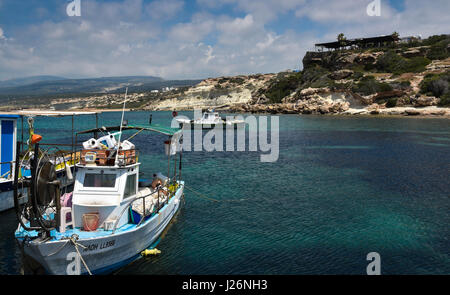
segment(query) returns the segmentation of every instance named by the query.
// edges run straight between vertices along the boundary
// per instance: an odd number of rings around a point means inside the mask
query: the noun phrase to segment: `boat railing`
[[[80,152],[59,151],[59,152],[48,155],[49,160],[55,165],[55,170],[58,171],[64,169],[66,165],[72,166],[79,162],[80,158]],[[0,178],[4,178],[8,179],[12,178],[14,169],[14,165],[15,161],[9,161],[7,162],[0,162],[0,166],[1,165],[9,164],[9,170],[4,173],[0,175]],[[28,159],[23,159],[20,163],[22,166],[19,168],[27,170],[26,165]],[[19,177],[23,171],[23,170],[19,171]]]
[[[65,168],[66,165],[73,166],[78,163],[79,163],[80,159],[81,149],[76,150],[76,145],[71,144],[55,143],[39,143],[40,146],[48,146],[48,148],[43,150],[47,158],[54,164],[57,171]],[[32,157],[33,153],[29,146],[26,142],[22,142],[18,141],[21,146],[21,150],[27,151],[24,155],[20,155],[22,168],[23,168],[23,164],[28,164],[28,162]],[[66,147],[72,147],[72,150],[67,150]],[[28,148],[24,148],[25,145]]]
[[[80,165],[94,164],[97,166],[114,166],[116,158],[116,150],[112,149],[82,149],[81,154]],[[138,157],[138,151],[135,149],[128,150],[119,150],[117,158],[119,162],[119,165],[129,165],[137,163]]]
[[[51,154],[53,155],[49,155],[50,160],[55,166],[55,170],[58,171],[66,168],[66,165],[71,166],[73,166],[80,162],[81,158],[81,152],[79,151],[70,152],[68,151],[60,151],[62,152]]]
[[[115,222],[112,230],[112,234],[114,234],[118,224],[123,215],[130,207],[134,202],[140,199],[142,199],[143,205],[143,209],[140,220],[136,227],[139,227],[146,217],[147,217],[154,213],[158,213],[160,209],[160,202],[159,204],[160,197],[160,193],[161,189],[157,189],[157,190],[146,195],[142,196],[136,196],[128,202],[128,204],[123,208],[121,212],[118,216]],[[146,213],[145,198],[155,194],[158,194],[156,210],[156,212],[151,212],[147,215]],[[165,204],[167,204],[170,198],[172,198],[175,194],[178,187],[178,183],[176,183],[176,184],[172,182],[172,184],[167,184],[168,188],[169,194],[166,199]],[[175,189],[171,190],[171,186],[175,185]]]

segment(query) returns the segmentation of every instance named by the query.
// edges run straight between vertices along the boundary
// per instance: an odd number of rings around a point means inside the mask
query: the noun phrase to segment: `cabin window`
[[[84,187],[115,187],[116,175],[117,174],[101,174],[87,173],[85,174],[84,183]]]
[[[126,198],[132,196],[136,194],[136,174],[132,174],[127,176],[126,186],[125,187],[124,198]]]

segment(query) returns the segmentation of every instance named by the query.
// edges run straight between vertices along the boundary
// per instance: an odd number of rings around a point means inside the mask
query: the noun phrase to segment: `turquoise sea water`
[[[450,274],[450,120],[441,119],[308,116],[280,115],[280,153],[278,161],[271,163],[260,163],[260,152],[183,152],[183,178],[188,186],[220,202],[212,202],[186,190],[186,202],[157,247],[163,253],[156,257],[143,258],[119,270],[117,274],[366,274],[366,254],[377,251],[381,257],[381,274]],[[19,274],[21,262],[20,254],[13,239],[13,233],[17,225],[13,211],[0,213],[0,274]],[[163,153],[163,142],[166,136],[142,133],[132,140],[140,150],[141,171],[149,178],[153,172],[167,173],[167,159]],[[71,118],[36,118],[36,132],[45,136],[43,142],[71,142]],[[100,125],[110,126],[119,124],[121,113],[115,112],[100,115]],[[149,112],[130,112],[125,117],[131,123],[147,123]],[[86,116],[75,119],[76,130],[95,127],[95,118]],[[169,124],[171,120],[170,112],[153,112],[153,123]],[[192,117],[192,112],[179,113]]]

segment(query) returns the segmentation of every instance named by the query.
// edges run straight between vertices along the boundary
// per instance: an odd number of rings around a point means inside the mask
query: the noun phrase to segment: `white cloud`
[[[217,27],[219,32],[218,37],[219,42],[223,44],[239,46],[246,43],[252,42],[255,38],[259,38],[259,35],[264,32],[264,28],[262,24],[255,22],[253,16],[249,14],[242,18],[239,18],[223,20],[217,23]]]
[[[342,32],[348,37],[353,37],[368,36],[382,34],[389,34],[395,31],[399,32],[402,36],[422,34],[425,37],[430,35],[447,33],[450,26],[450,2],[447,0],[439,0],[431,2],[416,0],[404,0],[404,11],[398,11],[389,5],[387,0],[381,0],[381,14],[379,17],[375,16],[368,16],[366,12],[367,5],[373,1],[366,0],[343,0],[337,1],[315,0],[307,3],[303,6],[296,10],[296,16],[300,18],[306,18],[319,23],[327,28],[327,32],[322,37],[322,39],[335,39],[338,33]]]
[[[218,0],[213,7],[206,4],[201,10],[182,22],[176,22],[176,16],[184,6],[180,0],[170,0],[167,5],[160,1],[154,2],[153,10],[166,17],[158,19],[149,16],[148,6],[141,0],[127,0],[120,2],[99,2],[92,0],[83,0],[81,17],[65,17],[52,21],[48,20],[7,31],[6,35],[0,28],[0,79],[43,74],[84,77],[130,75],[154,75],[173,79],[194,78],[251,73],[275,72],[290,68],[299,68],[304,53],[318,41],[334,40],[341,31],[349,38],[398,32],[402,35],[421,34],[425,37],[431,34],[448,33],[450,2],[446,0],[436,0],[433,4],[416,0],[405,1],[404,11],[399,12],[389,6],[388,1],[382,1],[382,14],[380,18],[367,16],[365,7],[371,0],[312,1],[300,0],[266,0],[254,1]],[[319,24],[323,29],[314,31],[303,28],[292,28],[278,30],[270,24],[275,20],[282,22],[282,16],[287,12],[298,21],[303,19]],[[236,14],[224,14],[219,5],[229,5]],[[172,17],[172,23],[163,21]]]
[[[218,0],[214,1],[206,0],[197,0],[197,2],[206,7],[210,7],[215,8],[225,5],[235,5],[236,10],[245,12],[245,13],[253,15],[255,19],[259,22],[265,22],[271,21],[279,17],[279,15],[287,12],[305,3],[306,0],[261,0],[257,1],[253,0]]]
[[[159,0],[157,1],[151,2],[151,3],[147,5],[145,9],[148,15],[153,18],[158,20],[163,19],[167,20],[168,19],[173,17],[179,12],[183,9],[184,3],[183,1],[179,0]]]
[[[209,45],[207,46],[208,48],[205,54],[206,55],[205,62],[205,63],[209,63],[209,61],[210,61],[214,58],[216,57],[213,55],[213,51],[214,51],[212,47]]]
[[[205,18],[201,16],[196,16],[198,17],[194,17],[192,21],[187,23],[178,23],[172,27],[169,33],[169,37],[174,43],[185,42],[190,42],[197,43],[210,33],[215,29],[215,24],[214,20],[209,18]]]

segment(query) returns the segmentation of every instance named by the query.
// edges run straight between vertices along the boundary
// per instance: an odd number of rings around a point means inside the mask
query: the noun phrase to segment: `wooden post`
[[[179,179],[182,180],[182,148],[180,151],[180,155],[179,170]]]
[[[170,163],[171,147],[171,138],[169,135],[169,146],[168,161],[168,173],[167,177],[169,178],[170,181]]]
[[[96,131],[94,133],[94,138],[97,139],[98,137],[97,128],[98,130],[98,113],[95,114],[96,120]]]
[[[24,138],[24,127],[23,114],[21,117],[21,126],[22,124],[21,131],[21,150],[23,150]]]
[[[72,153],[74,150],[74,115],[72,115]]]
[[[175,154],[174,161],[174,180],[176,183],[177,175],[177,158]]]

